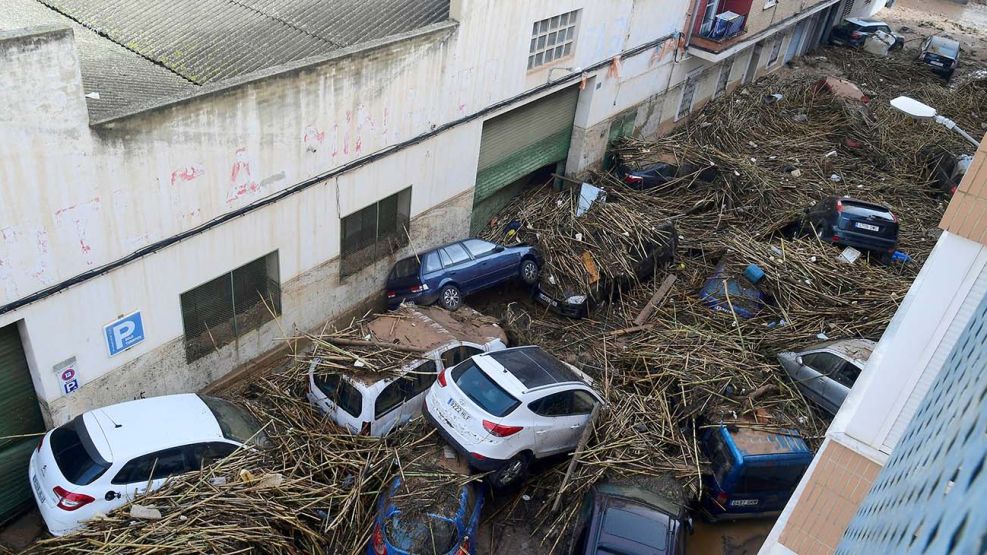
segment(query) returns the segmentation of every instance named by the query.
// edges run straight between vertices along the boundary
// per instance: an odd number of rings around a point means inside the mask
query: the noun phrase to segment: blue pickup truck
[[[709,429],[703,436],[702,447],[711,464],[711,473],[704,476],[703,485],[704,494],[700,503],[703,516],[712,521],[766,517],[780,514],[813,458],[812,452],[796,431],[768,432],[751,428],[720,425]]]

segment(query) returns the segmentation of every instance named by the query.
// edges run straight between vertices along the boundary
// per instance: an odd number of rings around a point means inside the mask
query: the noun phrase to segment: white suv
[[[73,531],[98,514],[105,514],[134,500],[144,492],[159,489],[170,477],[193,471],[229,455],[244,445],[264,447],[269,443],[259,424],[247,411],[224,400],[192,394],[180,394],[130,401],[86,412],[43,436],[30,461],[29,476],[37,505],[49,531],[56,536]]]
[[[592,380],[574,367],[555,358],[537,346],[526,346],[477,355],[440,374],[426,396],[424,414],[446,440],[465,456],[470,466],[479,471],[490,472],[489,479],[494,488],[507,488],[523,481],[531,460],[570,452],[574,449],[595,405],[604,401],[592,387]]]

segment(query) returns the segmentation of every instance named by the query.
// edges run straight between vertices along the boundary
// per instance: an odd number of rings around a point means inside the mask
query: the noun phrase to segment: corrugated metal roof
[[[48,6],[135,52],[158,63],[197,84],[204,84],[324,53],[340,48],[409,31],[446,20],[449,14],[449,0],[169,0],[39,0]]]

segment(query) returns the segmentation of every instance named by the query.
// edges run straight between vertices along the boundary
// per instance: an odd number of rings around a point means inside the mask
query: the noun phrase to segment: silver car
[[[821,343],[800,352],[785,352],[778,354],[779,361],[806,397],[832,415],[836,414],[869,358],[876,344],[872,341],[864,339],[848,339]]]

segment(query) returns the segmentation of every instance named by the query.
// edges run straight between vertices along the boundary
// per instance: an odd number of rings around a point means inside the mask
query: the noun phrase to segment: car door
[[[392,380],[381,389],[374,400],[374,418],[371,433],[375,436],[383,436],[404,423],[404,415],[401,409],[402,405],[406,398],[406,384],[408,380],[405,375]]]
[[[476,270],[473,265],[473,260],[463,246],[458,243],[454,243],[445,247],[440,250],[440,258],[443,262],[444,274],[455,283],[457,283],[460,289],[464,294],[470,292],[476,280]]]
[[[404,400],[401,408],[400,425],[421,416],[424,399],[429,389],[436,380],[440,365],[436,360],[428,360],[414,369],[411,373],[405,376],[404,393]]]
[[[111,486],[113,493],[128,501],[133,501],[147,491],[153,491],[161,487],[167,479],[191,471],[193,466],[188,446],[177,446],[133,458],[120,469],[111,479]]]
[[[594,407],[596,400],[589,392],[573,389],[547,395],[529,403],[528,408],[535,416],[534,436],[536,445],[536,451],[539,457],[568,452],[574,449]]]
[[[835,354],[827,351],[818,351],[802,355],[802,363],[806,370],[798,383],[808,397],[827,411],[834,414],[839,408],[828,395],[833,373],[840,369],[845,360]]]
[[[510,255],[503,255],[498,252],[498,245],[489,242],[476,239],[466,239],[463,244],[473,258],[477,277],[476,289],[492,286],[509,277],[508,273],[513,274],[517,272],[517,264],[510,266]]]

